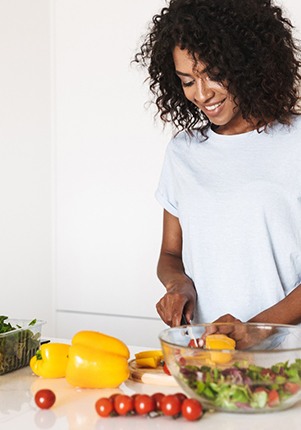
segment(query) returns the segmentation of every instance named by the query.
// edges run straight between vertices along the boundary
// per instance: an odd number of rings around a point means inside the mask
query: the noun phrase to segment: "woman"
[[[172,123],[176,132],[167,149],[161,177],[156,195],[164,210],[163,235],[157,275],[167,290],[156,306],[162,321],[171,326],[179,325],[183,314],[188,321],[200,322],[223,321],[247,321],[297,324],[301,322],[301,121],[298,110],[300,77],[299,49],[292,35],[292,24],[283,15],[282,10],[271,1],[257,0],[171,0],[168,6],[153,18],[151,28],[135,60],[148,68],[150,84],[161,119]]]

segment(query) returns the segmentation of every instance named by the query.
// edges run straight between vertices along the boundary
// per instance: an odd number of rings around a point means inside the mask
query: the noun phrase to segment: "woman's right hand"
[[[182,259],[182,231],[179,219],[164,209],[163,226],[163,234],[161,250],[158,265],[158,277],[166,289],[166,293],[159,301],[156,306],[158,312],[162,320],[168,325],[172,327],[181,325],[182,314],[184,314],[188,323],[192,320],[196,304],[197,296],[192,279],[186,275]]]
[[[192,319],[194,314],[194,310],[196,305],[196,292],[194,286],[190,281],[186,283],[176,284],[168,288],[167,292],[165,294],[159,301],[156,305],[157,311],[164,322],[168,325],[172,327],[181,325],[182,314],[184,314],[189,323]]]

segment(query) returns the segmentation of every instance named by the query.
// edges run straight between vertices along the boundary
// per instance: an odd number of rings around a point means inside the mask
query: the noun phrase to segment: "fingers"
[[[156,308],[158,313],[164,323],[171,327],[173,327],[181,325],[182,312],[182,308],[179,309],[178,306],[175,311],[174,308],[172,304],[168,303],[165,296],[157,303]]]
[[[234,315],[228,314],[226,314],[213,321],[213,323],[222,323],[220,322],[228,323],[226,322],[233,323],[240,322],[242,321],[238,319],[233,316]]]
[[[168,292],[160,299],[156,306],[157,311],[163,321],[169,326],[173,327],[181,325],[182,321],[182,315],[184,315],[188,323],[192,320],[193,316],[194,303],[188,299],[188,298],[185,294],[170,292]]]
[[[244,334],[242,321],[229,314],[225,314],[214,321],[206,327],[205,331],[202,336],[202,339],[205,340],[206,336],[214,334],[222,334],[230,337],[236,341],[236,342],[242,339]]]
[[[184,307],[182,315],[181,324],[182,325],[186,325],[191,324],[194,317],[194,309],[192,305],[191,307],[191,302],[188,301]]]

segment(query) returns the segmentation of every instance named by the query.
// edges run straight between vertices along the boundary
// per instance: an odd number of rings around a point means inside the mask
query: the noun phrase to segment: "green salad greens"
[[[301,394],[301,359],[296,359],[291,365],[287,362],[282,363],[278,363],[269,368],[262,367],[246,363],[235,363],[231,368],[221,369],[204,366],[199,367],[190,365],[185,365],[180,367],[180,375],[184,382],[199,396],[205,401],[220,409],[232,411],[236,410],[249,411],[256,409],[277,408],[281,408],[281,404],[286,400],[297,393]]]
[[[0,316],[0,375],[10,372],[10,371],[15,370],[28,364],[31,357],[34,355],[40,344],[40,333],[35,333],[31,330],[27,328],[22,329],[20,325],[13,326],[10,322],[6,321],[9,317],[5,316]],[[27,325],[33,327],[37,322],[36,318]]]

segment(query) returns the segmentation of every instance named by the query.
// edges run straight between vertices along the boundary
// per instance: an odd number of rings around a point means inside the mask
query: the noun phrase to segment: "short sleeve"
[[[171,140],[168,145],[166,151],[158,187],[155,193],[155,197],[162,207],[174,216],[178,217],[178,204],[176,194],[176,179],[174,170],[173,155],[173,140]]]

